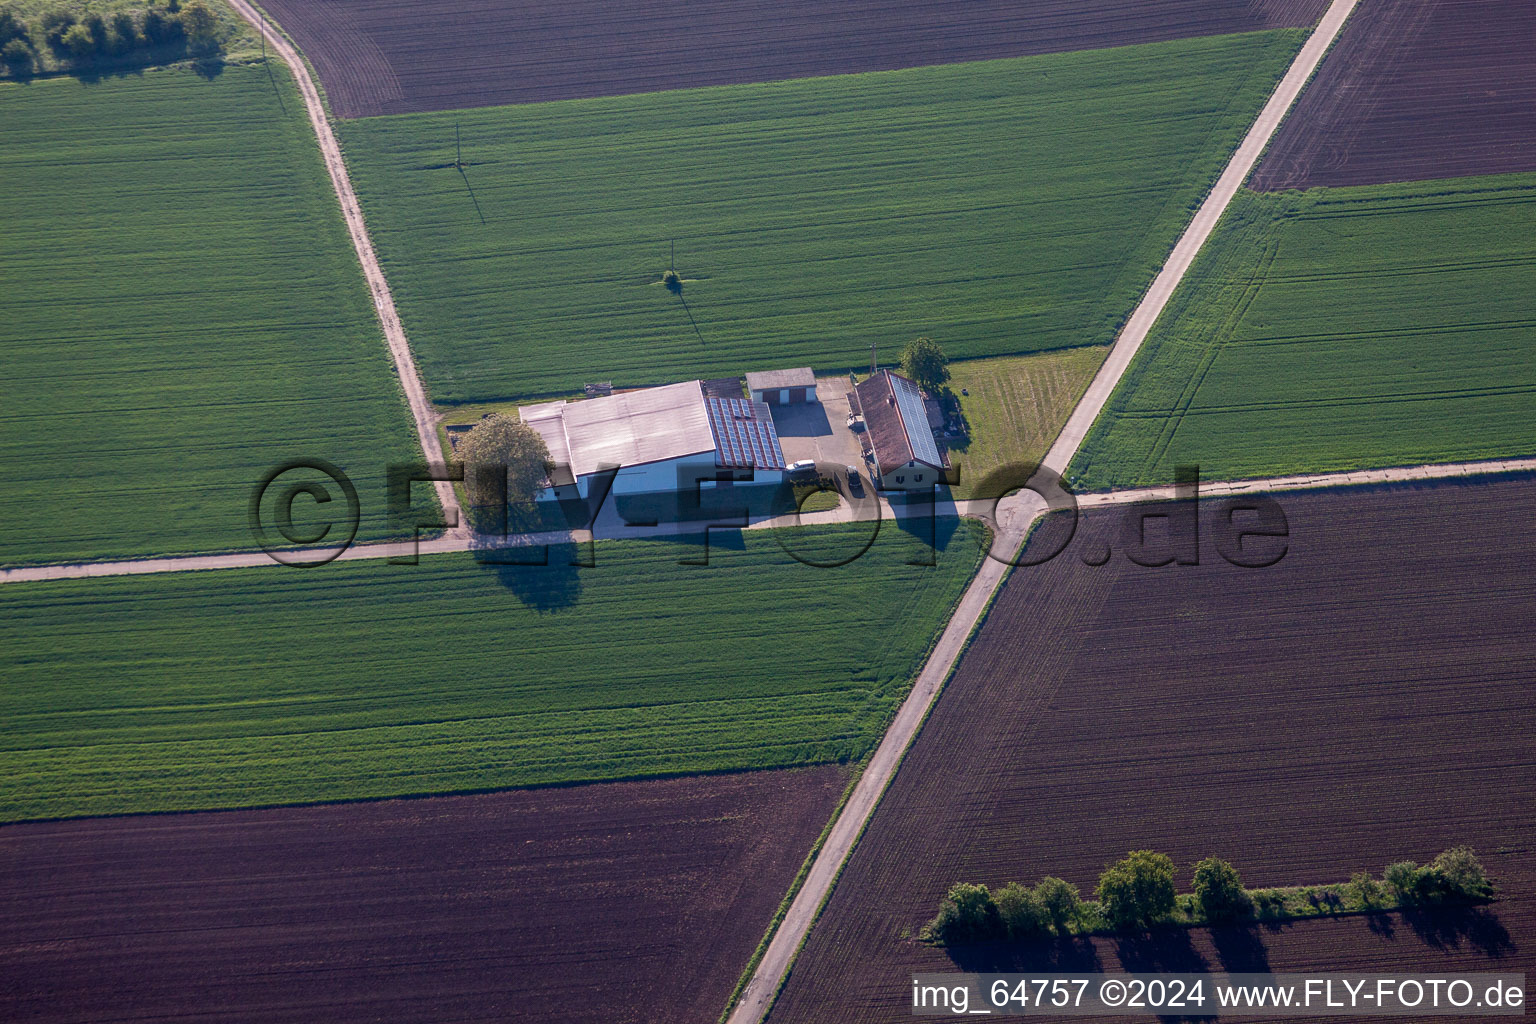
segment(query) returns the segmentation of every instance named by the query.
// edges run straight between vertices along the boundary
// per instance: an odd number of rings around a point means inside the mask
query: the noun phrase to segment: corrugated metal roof
[[[770,411],[764,403],[737,398],[710,398],[705,400],[716,445],[716,463],[723,467],[781,470],[785,468],[785,461]]]
[[[602,466],[634,466],[715,451],[715,441],[700,382],[696,380],[571,403],[548,403],[519,410],[523,418],[551,440],[541,423],[557,416],[562,425],[566,451],[573,472],[577,477],[597,471]],[[555,457],[555,444],[550,444],[551,456]]]
[[[884,370],[856,385],[855,392],[859,409],[864,419],[869,444],[883,473],[917,460],[940,470],[949,465],[928,424],[920,391],[914,383],[901,375]]]
[[[520,419],[534,428],[544,440],[549,451],[551,461],[557,466],[569,466],[571,461],[569,442],[565,431],[563,411],[567,404],[563,399],[519,408]]]

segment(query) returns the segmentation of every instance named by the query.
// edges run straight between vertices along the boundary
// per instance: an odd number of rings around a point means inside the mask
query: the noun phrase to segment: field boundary
[[[419,373],[383,271],[378,260],[321,95],[304,59],[283,33],[273,27],[248,0],[229,0],[230,5],[256,29],[288,67],[304,104],[370,294],[412,416],[423,457],[428,463],[440,461],[436,453],[435,414]],[[449,526],[457,526],[461,519],[456,495],[448,481],[434,481],[435,493]]]

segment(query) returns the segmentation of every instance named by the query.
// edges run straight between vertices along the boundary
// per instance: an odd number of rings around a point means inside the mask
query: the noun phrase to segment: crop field
[[[291,82],[280,64],[226,68],[210,80],[187,70],[156,71],[87,85],[69,78],[0,86],[6,144],[0,151],[0,175],[6,183],[6,229],[0,236],[5,282],[0,292],[0,345],[8,388],[0,423],[1,564],[69,561],[254,547],[246,515],[250,491],[267,470],[290,459],[322,457],[350,473],[362,497],[362,538],[383,534],[385,465],[420,459],[405,405],[318,153]]]
[[[1072,469],[1080,487],[1095,489],[1169,482],[1176,464],[1198,464],[1208,480],[1530,455],[1536,448],[1536,353],[1529,342],[1536,318],[1536,176],[1525,175],[1269,194],[1240,193],[1096,423]]]
[[[1536,38],[1536,5],[1495,0],[1406,0],[1394,3],[1365,3],[1356,8],[1339,40],[1277,134],[1252,180],[1253,187],[1264,190],[1364,184],[1536,170],[1536,78],[1530,70],[1532,40]]]
[[[314,62],[337,116],[353,117],[544,101],[876,71],[1313,24],[1325,0],[1167,0],[1154,4],[1107,0],[822,0],[769,4],[756,0],[720,0],[667,7],[635,0],[578,0],[553,6],[533,0],[460,0],[435,6],[429,23],[398,0],[271,0],[264,5]]]
[[[954,359],[1108,343],[1303,39],[1297,29],[1097,51],[819,79],[345,122],[339,127],[369,223],[435,401],[461,403],[570,391],[598,379],[626,387],[805,363],[829,372],[868,364],[871,343],[890,353],[919,333],[933,336]],[[683,290],[675,297],[659,281],[674,255]],[[456,134],[462,141],[463,169],[454,168]]]
[[[1285,555],[1269,568],[1240,568],[1218,557],[1210,530],[1215,502],[1203,506],[1201,564],[1143,568],[1120,551],[1101,567],[1084,563],[1125,528],[1124,508],[1089,514],[1066,553],[1040,566],[1015,570],[898,772],[811,934],[770,1021],[776,1023],[891,1021],[905,1012],[911,971],[1188,970],[1524,970],[1536,969],[1536,868],[1527,782],[1536,759],[1536,706],[1530,694],[1530,624],[1536,614],[1536,534],[1529,529],[1536,479],[1277,495],[1290,527]],[[1326,883],[1403,858],[1422,861],[1459,842],[1474,846],[1500,887],[1500,900],[1485,909],[1297,923],[1280,930],[1240,928],[1154,933],[1153,937],[934,949],[913,939],[952,882],[997,884],[1055,874],[1089,891],[1102,867],[1131,849],[1154,848],[1172,856],[1187,889],[1191,862],[1211,854],[1232,860],[1250,886]]]
[[[711,534],[708,566],[679,563],[704,556],[698,540],[603,542],[585,553],[592,567],[570,568],[570,549],[550,548],[550,566],[484,565],[469,554],[425,557],[415,566],[356,561],[306,571],[282,568],[7,585],[0,589],[0,642],[8,653],[0,681],[0,821],[142,811],[206,809],[432,793],[858,759],[877,740],[980,558],[981,527],[951,519],[932,541],[889,525],[860,558],[870,533],[860,526]]]
[[[6,950],[6,983],[0,986],[0,1018],[50,1024],[81,1021],[195,1019],[257,1024],[320,1019],[341,1022],[555,1022],[712,1024],[847,781],[844,769],[823,768],[617,783],[469,796],[264,810],[86,820],[0,827],[0,947]]]
[[[1095,346],[1024,356],[971,360],[950,364],[952,390],[969,425],[970,437],[961,443],[949,442],[953,460],[962,466],[961,482],[951,490],[960,499],[974,493],[977,485],[993,473],[1008,466],[1032,467],[1019,479],[1026,479],[1046,453],[1109,351]]]

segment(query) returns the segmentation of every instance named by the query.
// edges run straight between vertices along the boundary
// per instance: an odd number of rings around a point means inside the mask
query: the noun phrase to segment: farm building
[[[893,490],[923,489],[945,481],[950,464],[947,454],[935,439],[922,391],[907,378],[886,369],[855,385],[854,398],[865,424],[864,443],[874,461],[873,477],[881,489]]]
[[[786,464],[767,405],[759,402],[707,395],[701,381],[696,380],[575,402],[560,400],[519,408],[520,417],[543,436],[556,467],[551,475],[552,497],[588,497],[593,480],[603,471],[619,468],[611,489],[613,496],[679,494],[722,483],[779,484]]]
[[[812,368],[789,369],[757,372],[746,374],[747,387],[753,401],[762,402],[768,405],[783,405],[813,403],[817,402],[815,377]]]

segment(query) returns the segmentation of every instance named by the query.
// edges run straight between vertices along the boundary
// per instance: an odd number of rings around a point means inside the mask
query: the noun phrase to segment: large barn
[[[921,390],[908,377],[883,369],[855,386],[854,396],[865,425],[865,442],[874,459],[873,476],[880,488],[886,490],[909,490],[924,489],[946,481],[950,464],[947,453],[934,437]]]
[[[580,401],[555,401],[519,408],[520,417],[543,436],[556,468],[551,475],[552,497],[589,497],[593,481],[603,472],[618,468],[611,490],[615,496],[685,494],[699,489],[742,482],[775,485],[781,482],[786,464],[768,406],[745,399],[707,396],[701,381],[696,380]]]

